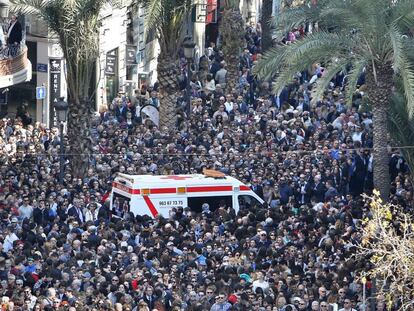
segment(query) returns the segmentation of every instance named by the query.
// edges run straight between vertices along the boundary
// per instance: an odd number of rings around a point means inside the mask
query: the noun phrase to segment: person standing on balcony
[[[17,20],[17,16],[16,15],[12,15],[8,30],[7,37],[7,43],[10,49],[10,53],[12,57],[13,56],[16,55],[18,50],[20,46],[20,42],[22,41],[22,28],[21,23]]]

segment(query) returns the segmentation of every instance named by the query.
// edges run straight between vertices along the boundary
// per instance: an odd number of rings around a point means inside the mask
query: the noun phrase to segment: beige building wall
[[[240,10],[246,23],[257,23],[260,19],[261,10],[262,0],[241,0],[240,3]]]

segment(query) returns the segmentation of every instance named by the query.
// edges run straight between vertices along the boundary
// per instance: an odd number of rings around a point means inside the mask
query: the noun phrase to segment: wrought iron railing
[[[24,52],[26,46],[24,45],[18,44],[20,45],[10,45],[0,50],[0,60],[2,60],[16,57],[20,55],[20,54]]]
[[[11,46],[4,49],[0,51],[0,76],[12,75],[22,70],[27,67],[28,63],[27,54],[27,47],[24,45],[19,45],[15,46]]]

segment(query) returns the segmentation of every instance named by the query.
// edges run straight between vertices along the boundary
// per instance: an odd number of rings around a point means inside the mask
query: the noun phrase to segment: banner
[[[58,100],[61,96],[61,71],[62,61],[59,59],[51,59],[50,62],[50,103],[52,104],[58,101]]]
[[[56,112],[54,108],[54,103],[56,103],[62,95],[61,94],[61,81],[62,63],[62,59],[50,59],[50,85],[49,89],[50,91],[49,102],[49,106],[50,126],[56,126],[57,124],[56,116]]]

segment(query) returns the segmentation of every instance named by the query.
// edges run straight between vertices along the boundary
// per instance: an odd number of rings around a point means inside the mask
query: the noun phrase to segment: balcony
[[[0,52],[0,89],[21,83],[26,82],[31,80],[32,76],[32,67],[31,63],[27,57],[27,48],[28,47],[24,46],[20,49],[15,51],[7,48]]]

